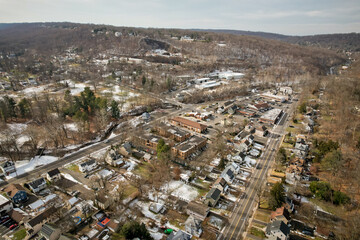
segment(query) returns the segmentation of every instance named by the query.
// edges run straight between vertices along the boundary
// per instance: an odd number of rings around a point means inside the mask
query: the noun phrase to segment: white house
[[[79,164],[78,167],[79,165],[79,170],[82,172],[88,172],[93,170],[97,167],[97,163],[95,159],[91,159],[87,161]]]
[[[0,215],[2,215],[9,212],[13,209],[13,205],[11,201],[2,195],[0,193]]]
[[[37,179],[29,183],[28,185],[30,189],[33,193],[37,193],[46,188],[46,182],[44,178],[41,178]]]

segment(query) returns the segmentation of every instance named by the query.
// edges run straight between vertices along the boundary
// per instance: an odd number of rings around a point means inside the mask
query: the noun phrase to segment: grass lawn
[[[267,227],[265,225],[257,224],[258,223],[253,223],[252,225],[258,228],[262,228]]]
[[[270,206],[268,202],[267,198],[261,198],[260,204],[260,208],[265,209],[270,209]]]
[[[315,198],[311,198],[308,200],[321,208],[325,211],[335,215],[339,217],[343,217],[345,212],[344,211],[342,206],[341,205],[339,206],[334,205],[330,202],[326,202],[321,200],[319,200]]]
[[[21,240],[25,238],[26,236],[26,230],[27,229],[23,228],[14,233],[13,238],[11,239],[16,240]]]
[[[281,147],[286,148],[293,148],[293,145],[289,143],[282,142]]]
[[[254,227],[251,227],[250,231],[250,235],[251,234],[258,237],[263,238],[267,237],[266,236],[265,233],[261,230],[258,229]]]
[[[262,213],[258,212],[257,211],[254,218],[260,221],[267,223],[270,221],[270,215],[266,215]]]
[[[66,168],[72,171],[81,173],[80,169],[79,171],[79,166],[75,164],[72,164]]]
[[[124,199],[128,198],[129,196],[139,190],[135,187],[129,184],[125,187],[124,194]]]
[[[148,179],[151,175],[149,167],[149,163],[144,163],[146,162],[142,163],[141,164],[136,166],[134,170],[134,173],[137,175],[139,175],[145,179]]]

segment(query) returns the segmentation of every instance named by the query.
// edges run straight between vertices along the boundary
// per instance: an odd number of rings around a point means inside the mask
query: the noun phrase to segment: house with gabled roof
[[[44,240],[58,240],[61,234],[61,229],[56,227],[55,225],[49,224],[44,224],[39,232],[39,239]]]
[[[46,188],[46,182],[44,178],[41,178],[37,179],[29,183],[28,184],[29,188],[33,193],[37,193]]]
[[[10,184],[3,190],[7,195],[14,203],[15,204],[19,204],[24,202],[28,200],[28,196],[26,190],[19,184]]]
[[[291,219],[288,210],[283,206],[279,208],[278,208],[274,211],[271,212],[271,217],[269,218],[273,221],[278,220],[282,221],[286,224],[288,224],[289,220]]]
[[[198,202],[196,201],[192,201],[187,205],[186,212],[189,215],[195,216],[194,217],[203,221],[204,221],[207,216],[209,212],[209,207],[203,203]]]
[[[206,196],[205,199],[205,204],[206,204],[211,207],[214,207],[217,203],[220,198],[221,194],[221,190],[215,187],[213,187],[213,189],[212,187]]]
[[[280,220],[276,220],[268,224],[265,233],[267,237],[277,237],[281,240],[288,240],[289,238],[290,229],[284,222]]]
[[[24,225],[27,230],[27,234],[29,237],[33,236],[40,231],[44,223],[49,222],[51,222],[57,219],[56,214],[57,210],[54,206],[50,206],[52,207],[48,208],[28,221],[24,223]]]
[[[202,221],[193,217],[191,214],[187,219],[184,224],[185,226],[185,231],[190,234],[197,237],[200,237],[203,231],[202,228],[201,223],[202,225]]]
[[[86,161],[79,164],[78,163],[79,169],[82,172],[89,172],[93,170],[97,167],[97,163],[95,159],[90,159]]]
[[[55,181],[61,179],[61,174],[58,168],[56,168],[52,170],[47,173],[46,177],[51,183],[51,181]]]

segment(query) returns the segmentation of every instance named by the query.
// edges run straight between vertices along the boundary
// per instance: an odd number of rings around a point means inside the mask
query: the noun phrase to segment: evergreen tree
[[[111,105],[111,114],[113,118],[118,119],[120,118],[120,111],[118,107],[118,103],[114,100],[112,100]]]

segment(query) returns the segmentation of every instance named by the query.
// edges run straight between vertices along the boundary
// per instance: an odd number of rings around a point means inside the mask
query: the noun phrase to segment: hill
[[[220,33],[224,33],[238,35],[251,36],[255,36],[270,39],[283,41],[288,43],[297,44],[303,46],[309,46],[318,47],[335,50],[336,51],[347,51],[360,52],[360,33],[334,34],[308,35],[310,36],[292,36],[273,33],[261,32],[245,31],[239,30],[217,29],[195,29],[198,31],[203,31]]]
[[[36,56],[43,59],[47,59],[54,55],[63,53],[70,48],[75,49],[85,59],[90,59],[101,54],[116,56],[141,57],[153,62],[178,64],[186,60],[188,64],[181,69],[188,72],[191,68],[206,72],[218,69],[231,69],[235,70],[252,69],[253,75],[258,74],[263,77],[270,75],[272,80],[283,81],[293,80],[295,75],[312,74],[327,74],[331,66],[340,64],[345,61],[345,57],[327,49],[298,46],[280,41],[253,36],[240,36],[232,34],[174,29],[152,29],[125,27],[118,27],[106,25],[80,24],[71,23],[25,23],[14,25],[0,30],[0,51],[4,55],[11,54],[27,58],[32,58]],[[178,57],[169,58],[168,56],[146,57],[148,52],[159,48],[163,49]]]

